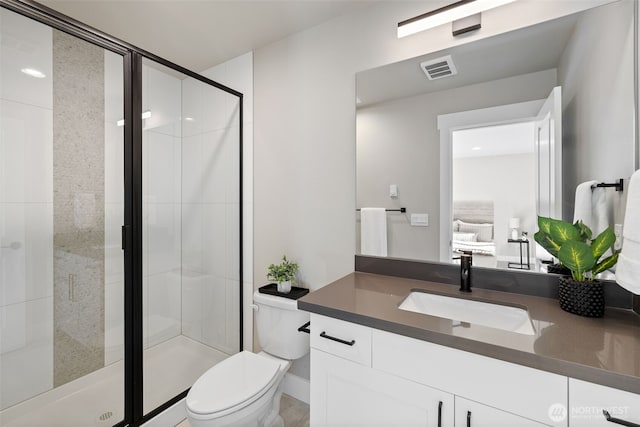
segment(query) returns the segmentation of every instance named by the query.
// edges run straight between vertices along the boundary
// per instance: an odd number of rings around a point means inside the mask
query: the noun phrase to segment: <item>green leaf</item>
[[[539,230],[549,235],[551,231],[551,218],[546,217],[538,216],[538,226]]]
[[[578,231],[581,237],[581,241],[585,242],[591,239],[592,237],[592,230],[581,221],[583,220],[578,220],[573,225]]]
[[[593,276],[611,268],[617,263],[619,252],[617,252],[612,255],[606,258],[595,266],[593,270]]]
[[[612,229],[609,227],[597,236],[596,239],[591,242],[591,249],[594,257],[596,261],[609,249],[613,247],[616,239],[615,235]]]
[[[558,251],[561,246],[556,243],[548,234],[541,230],[534,234],[534,240],[538,243],[554,257],[558,258]]]
[[[563,244],[558,252],[558,257],[561,263],[572,271],[572,274],[575,279],[580,281],[584,280],[584,273],[589,271],[594,267],[596,262],[593,256],[590,246],[585,243],[577,241],[568,241]]]
[[[549,234],[556,243],[561,246],[568,241],[581,241],[581,236],[579,230],[571,224],[561,220],[550,219],[550,232]]]

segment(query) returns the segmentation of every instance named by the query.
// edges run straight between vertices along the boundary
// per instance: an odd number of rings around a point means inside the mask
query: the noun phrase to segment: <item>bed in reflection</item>
[[[493,201],[453,201],[453,215],[452,258],[455,262],[463,251],[470,251],[474,256],[474,265],[489,267],[495,267],[497,263],[495,242],[494,237],[494,206]]]

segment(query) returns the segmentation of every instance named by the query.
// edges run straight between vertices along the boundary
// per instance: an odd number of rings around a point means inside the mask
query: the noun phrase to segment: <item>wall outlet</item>
[[[425,213],[423,214],[416,213],[412,213],[411,216],[411,226],[421,226],[425,227],[429,225],[429,215]]]

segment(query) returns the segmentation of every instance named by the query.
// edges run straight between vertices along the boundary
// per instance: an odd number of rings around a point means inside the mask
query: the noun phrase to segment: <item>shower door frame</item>
[[[143,245],[142,232],[143,228],[142,179],[142,140],[143,126],[142,119],[133,120],[142,116],[142,61],[146,58],[237,97],[239,104],[239,226],[238,230],[239,246],[239,351],[243,350],[243,124],[243,94],[233,89],[98,30],[31,0],[0,0],[0,7],[7,9],[115,53],[123,56],[124,90],[124,223],[122,227],[122,249],[124,253],[124,419],[113,427],[139,426],[186,397],[187,389],[145,415],[143,405],[143,292]]]

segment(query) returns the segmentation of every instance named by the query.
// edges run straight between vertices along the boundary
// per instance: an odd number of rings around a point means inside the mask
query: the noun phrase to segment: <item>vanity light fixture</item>
[[[141,116],[142,119],[146,119],[151,117],[151,111],[149,110],[147,110],[143,112]],[[121,119],[116,122],[116,124],[119,128],[120,127],[124,126],[125,122],[125,120],[123,119]]]
[[[45,78],[46,76],[44,73],[36,69],[32,68],[25,68],[21,69],[21,72],[32,77],[39,78]]]
[[[400,38],[465,18],[475,15],[487,10],[492,9],[512,2],[516,0],[459,0],[459,1],[398,23],[397,37]],[[454,35],[456,35],[476,29],[480,28],[479,17],[478,15],[477,22],[470,26],[463,25],[460,29],[454,29]]]

